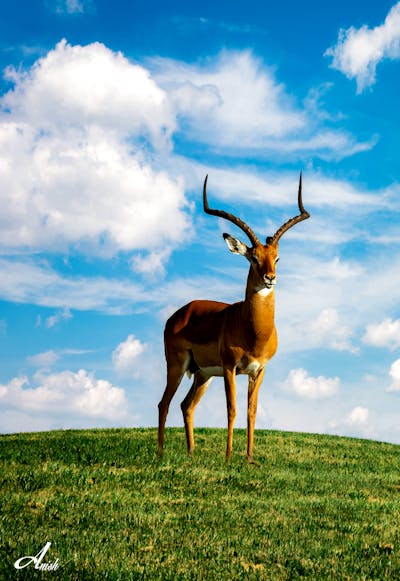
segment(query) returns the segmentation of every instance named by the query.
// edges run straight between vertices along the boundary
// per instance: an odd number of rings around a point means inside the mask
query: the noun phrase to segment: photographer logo
[[[23,569],[31,565],[34,565],[34,569],[42,571],[56,571],[59,567],[59,561],[58,557],[54,562],[42,562],[47,552],[51,546],[51,542],[47,542],[43,548],[39,552],[36,556],[24,556],[15,561],[14,566],[17,569]]]

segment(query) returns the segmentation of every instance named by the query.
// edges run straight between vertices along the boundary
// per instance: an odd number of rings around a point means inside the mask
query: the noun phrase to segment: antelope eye
[[[259,263],[259,262],[256,256],[252,255],[250,259],[252,263],[258,265]]]
[[[279,260],[279,257],[277,257],[275,261],[275,265]]]

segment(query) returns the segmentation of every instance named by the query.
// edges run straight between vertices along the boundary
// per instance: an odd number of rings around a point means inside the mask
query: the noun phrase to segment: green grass
[[[167,429],[165,458],[159,462],[156,457],[156,431],[151,429],[128,430],[58,431],[47,433],[0,436],[1,523],[0,528],[0,579],[34,579],[39,578],[76,580],[183,579],[214,580],[258,579],[275,580],[298,579],[329,580],[400,579],[400,446],[381,443],[325,436],[265,431],[256,432],[255,451],[256,465],[247,465],[245,458],[245,430],[235,430],[233,459],[228,465],[224,460],[226,430],[196,430],[196,456],[187,458],[183,430]],[[13,564],[20,556],[37,554],[47,541],[53,542],[44,561],[60,560],[60,569],[55,572],[38,572],[31,568],[15,571]]]

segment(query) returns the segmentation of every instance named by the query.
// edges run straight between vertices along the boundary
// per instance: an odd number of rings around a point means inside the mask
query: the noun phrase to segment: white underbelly
[[[204,367],[200,368],[202,374],[206,377],[223,376],[223,367],[221,366],[212,366],[208,367]]]
[[[255,375],[261,367],[261,363],[257,360],[253,360],[244,367],[239,363],[236,369],[236,373],[239,374]],[[223,376],[224,372],[222,366],[211,366],[205,367],[200,368],[202,374],[206,377]]]

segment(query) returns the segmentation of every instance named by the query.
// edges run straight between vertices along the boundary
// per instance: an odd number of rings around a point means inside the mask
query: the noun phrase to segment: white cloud
[[[303,151],[313,152],[323,157],[351,155],[357,151],[371,148],[372,143],[357,144],[353,137],[343,131],[323,127],[319,125],[321,117],[315,114],[315,99],[310,111],[298,104],[296,100],[276,78],[274,70],[267,66],[250,51],[223,51],[216,58],[207,60],[201,64],[189,64],[162,58],[152,59],[149,65],[160,85],[167,91],[181,121],[181,129],[191,139],[209,144],[214,148],[223,149],[224,154],[257,150],[257,155],[270,155],[273,151],[293,155]]]
[[[45,0],[45,5],[50,11],[61,15],[65,14],[72,15],[79,15],[87,13],[91,14],[96,12],[96,8],[94,0]]]
[[[59,308],[58,313],[62,313],[67,303],[71,309],[88,310],[97,310],[111,312],[127,312],[137,300],[145,303],[146,297],[143,293],[143,288],[129,280],[107,279],[103,277],[69,277],[60,275],[46,264],[36,264],[30,260],[11,260],[0,258],[0,269],[3,275],[0,279],[0,297],[5,300]],[[43,317],[39,317],[37,323],[39,327]],[[50,319],[56,315],[51,315]]]
[[[31,261],[0,259],[0,270],[3,275],[0,279],[0,298],[12,302],[34,304],[42,306],[60,308],[60,314],[67,303],[71,309],[84,310],[93,310],[115,314],[126,314],[138,309],[158,310],[169,304],[181,305],[199,295],[199,288],[208,287],[208,298],[215,300],[223,299],[235,301],[236,285],[226,286],[225,282],[216,276],[199,275],[188,278],[175,278],[160,285],[152,285],[148,288],[129,279],[119,278],[107,278],[100,276],[87,277],[79,276],[72,277],[62,276],[45,264],[36,264]],[[38,317],[37,327],[41,325],[42,317]]]
[[[323,376],[313,377],[309,376],[306,370],[301,368],[297,369],[292,369],[282,386],[284,390],[295,395],[300,398],[311,399],[311,400],[327,398],[334,396],[338,392],[340,385],[340,380],[338,377],[332,378],[327,378]]]
[[[351,338],[365,313],[367,303],[360,304],[358,286],[364,284],[368,274],[359,263],[347,261],[335,257],[330,260],[318,255],[310,245],[303,247],[301,252],[289,248],[287,254],[281,248],[278,279],[276,291],[277,313],[276,317],[281,351],[300,351],[327,347],[333,349],[357,352],[356,348],[351,342]],[[355,289],[350,296],[346,290],[350,287]]]
[[[355,406],[352,410],[347,416],[344,422],[349,426],[362,427],[367,425],[369,420],[369,411],[367,408],[360,406]]]
[[[28,363],[37,367],[46,368],[50,367],[59,360],[59,356],[53,349],[48,351],[39,353],[28,357],[27,359]]]
[[[125,341],[120,343],[112,353],[112,361],[117,372],[128,377],[130,375],[135,376],[139,375],[140,370],[144,368],[143,359],[141,363],[140,356],[145,352],[146,346],[137,339],[131,333]]]
[[[328,347],[340,351],[349,351],[354,353],[358,351],[351,343],[350,339],[353,334],[351,328],[341,322],[337,310],[333,308],[324,308],[319,314],[317,318],[310,323],[307,333],[311,334],[317,346],[324,348]]]
[[[81,14],[87,12],[91,12],[95,10],[93,0],[66,0],[66,9],[67,13],[72,14],[79,13]]]
[[[73,316],[71,313],[69,308],[64,306],[61,310],[58,311],[53,315],[49,317],[45,320],[45,324],[47,328],[52,328],[58,325],[60,322],[68,320],[72,318]]]
[[[294,301],[294,288],[290,294],[285,292],[283,299],[291,303],[286,307],[283,303],[282,310],[285,315],[279,334],[283,335],[282,346],[285,350],[296,351],[315,349],[332,349],[336,351],[347,351],[358,354],[359,350],[351,341],[354,332],[351,326],[343,323],[336,308],[322,308],[316,315],[316,308],[325,304],[329,304],[329,292],[327,288],[325,298],[315,299],[314,303],[308,301],[306,297],[302,299],[298,296]],[[299,310],[300,300],[302,300],[302,308]],[[319,283],[314,281],[317,287]],[[291,312],[293,318],[289,317]]]
[[[188,188],[200,192],[199,184],[203,183],[205,175],[209,174],[208,189],[211,197],[226,201],[227,203],[236,202],[251,204],[259,209],[262,203],[262,210],[267,216],[269,207],[284,207],[289,206],[295,211],[299,173],[288,171],[277,171],[260,172],[255,169],[251,171],[244,167],[240,167],[233,169],[222,169],[218,167],[207,166],[182,158],[174,158],[173,165],[183,175]],[[347,219],[355,220],[359,217],[377,209],[393,208],[399,197],[400,189],[395,185],[388,188],[376,191],[370,191],[346,180],[330,177],[312,170],[308,170],[303,173],[303,200],[306,207],[312,208],[312,219],[308,222],[304,234],[308,231],[315,219],[315,210],[345,210]],[[326,229],[332,220],[330,214],[325,218],[324,228]],[[351,216],[347,216],[349,207],[351,207]]]
[[[132,63],[120,53],[115,53],[99,42],[84,46],[72,46],[63,40],[43,58],[39,59],[27,73],[11,67],[6,68],[6,79],[14,83],[14,88],[2,97],[2,107],[11,112],[11,120],[28,123],[30,127],[48,132],[55,132],[59,134],[66,130],[71,131],[78,128],[95,126],[128,137],[147,136],[156,147],[168,146],[171,134],[175,128],[175,119],[164,91],[158,87],[146,69],[139,65]]]
[[[372,438],[377,438],[379,433],[381,434],[381,438],[384,439],[385,428],[381,426],[378,432],[374,421],[371,417],[370,411],[367,407],[360,405],[355,405],[348,414],[343,414],[343,417],[339,420],[333,420],[329,422],[329,427],[328,431],[332,433],[353,437]]]
[[[171,94],[160,87],[144,67],[131,63],[122,54],[113,52],[100,43],[83,46],[71,46],[63,41],[25,73],[8,67],[7,76],[15,85],[1,100],[0,131],[0,202],[5,209],[0,220],[0,248],[7,250],[65,251],[69,247],[88,253],[110,256],[120,251],[146,250],[147,255],[140,254],[130,260],[134,269],[144,274],[151,274],[153,261],[160,275],[170,254],[190,233],[190,218],[184,192],[186,182],[191,188],[193,181],[192,173],[187,167],[182,180],[182,164],[175,168],[175,159],[169,164],[168,173],[157,169],[171,146],[171,136],[177,129],[177,114],[184,132],[187,127],[185,116],[193,113],[194,139],[227,139],[233,144],[257,144],[257,139],[274,138],[284,133],[290,142],[296,142],[295,126],[308,123],[306,113],[295,106],[271,72],[249,53],[225,53],[210,64],[196,67],[172,62],[161,75]],[[353,203],[361,207],[372,200],[347,184],[321,179],[309,180],[309,200],[318,204]],[[238,172],[237,184],[241,192],[248,189],[244,181],[249,181],[250,195],[260,198],[272,186],[271,203],[286,203],[289,178],[274,176],[261,185],[264,177],[250,176]],[[234,99],[248,98],[230,92],[231,82],[238,82],[236,66],[248,72],[249,86],[254,85],[254,103],[241,115],[236,115]],[[210,110],[210,98],[218,92],[222,110],[217,113],[218,122],[226,131],[215,131],[216,123],[211,124],[211,132],[201,133]],[[204,103],[186,91],[186,84],[208,97]],[[215,171],[215,183],[226,181],[232,174]],[[175,82],[171,79],[175,67],[181,71]],[[174,93],[184,87],[184,94],[178,98]],[[307,135],[304,142],[311,143],[314,138]],[[342,153],[346,147],[342,141],[338,148]],[[199,188],[204,173],[193,187]],[[30,167],[28,172],[17,171],[21,167]]]
[[[392,392],[399,392],[400,390],[400,359],[397,359],[391,366],[389,373],[390,376],[392,381],[387,391]]]
[[[85,0],[65,0],[66,8],[67,12],[70,13],[83,13],[85,10]]]
[[[70,46],[63,40],[44,57],[39,59],[27,73],[8,67],[6,75],[15,87],[1,98],[0,131],[0,201],[5,210],[1,216],[0,244],[4,249],[58,251],[70,247],[101,255],[112,255],[118,252],[145,248],[152,250],[178,245],[184,237],[190,224],[182,181],[154,168],[155,153],[162,157],[171,148],[171,136],[175,128],[175,116],[165,92],[159,88],[146,69],[129,61],[120,53],[115,53],[99,43],[83,46]],[[21,166],[30,170],[20,172]]]
[[[8,384],[0,385],[0,402],[3,408],[14,408],[21,411],[37,414],[55,414],[64,416],[66,422],[69,414],[73,417],[76,413],[81,417],[96,418],[108,420],[119,420],[125,417],[127,412],[127,403],[124,390],[113,385],[108,381],[94,378],[94,374],[81,369],[77,372],[67,371],[51,374],[39,372],[33,378],[34,387],[30,387],[30,380],[25,376],[13,378]]]
[[[156,78],[167,87],[179,113],[186,117],[197,139],[208,142],[211,131],[214,138],[218,138],[218,145],[230,146],[234,140],[240,138],[244,147],[253,147],[255,142],[261,145],[265,137],[281,137],[305,126],[306,121],[303,113],[296,108],[294,101],[285,91],[285,87],[277,82],[271,69],[266,67],[248,51],[238,52],[226,52],[221,53],[213,62],[207,61],[204,66],[198,65],[193,66],[164,59],[159,59]],[[204,126],[200,122],[205,114],[210,122]]]
[[[332,67],[342,72],[350,79],[356,79],[357,85],[357,93],[361,93],[364,89],[373,85],[376,80],[376,68],[379,62],[385,59],[400,59],[400,2],[397,2],[390,10],[383,24],[372,29],[365,25],[358,29],[352,27],[340,30],[337,44],[326,51],[325,55],[333,57]]]
[[[41,368],[49,368],[53,366],[58,360],[59,362],[61,356],[76,356],[85,355],[92,352],[91,350],[79,349],[72,349],[66,348],[68,349],[57,350],[59,351],[50,350],[43,352],[38,353],[27,357],[27,360],[30,365]]]
[[[164,265],[167,261],[171,253],[171,248],[164,248],[162,249],[153,251],[146,254],[141,254],[134,257],[131,261],[131,265],[133,270],[142,274],[150,280],[159,280],[164,277],[166,271]]]
[[[381,323],[368,325],[363,338],[364,343],[380,347],[387,347],[393,350],[400,347],[400,319],[394,320],[390,318],[386,318]]]

